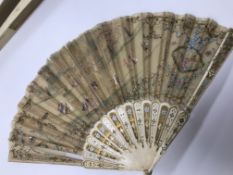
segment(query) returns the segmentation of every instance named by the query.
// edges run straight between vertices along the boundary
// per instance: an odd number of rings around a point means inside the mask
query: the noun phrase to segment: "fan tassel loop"
[[[144,171],[144,175],[152,175],[152,172],[154,171],[150,171],[146,170]]]

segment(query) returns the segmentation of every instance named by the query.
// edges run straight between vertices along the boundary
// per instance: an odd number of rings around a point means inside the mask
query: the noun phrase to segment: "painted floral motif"
[[[172,53],[173,58],[178,70],[181,72],[192,72],[197,70],[203,66],[204,64],[202,60],[201,56],[198,52],[197,50],[189,48],[185,46],[181,47],[180,47],[174,50],[173,55]]]

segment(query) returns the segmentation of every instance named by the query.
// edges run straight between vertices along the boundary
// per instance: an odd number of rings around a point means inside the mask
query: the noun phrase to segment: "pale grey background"
[[[200,17],[210,17],[216,20],[221,24],[229,27],[233,27],[233,0],[141,0],[126,0],[122,1],[104,0],[46,0],[41,5],[29,19],[20,29],[13,38],[0,53],[0,139],[0,175],[99,175],[104,175],[143,174],[140,172],[128,172],[93,170],[87,170],[83,168],[70,166],[34,164],[10,163],[7,162],[8,146],[8,137],[10,130],[10,125],[14,115],[17,110],[16,106],[23,95],[26,87],[35,76],[40,67],[45,63],[50,54],[57,50],[67,42],[98,23],[107,20],[120,16],[133,14],[139,12],[153,12],[170,11],[181,14],[190,13]],[[191,118],[180,134],[173,143],[166,154],[156,168],[154,175],[233,175],[233,114],[233,54],[231,54],[216,78],[203,97],[195,109]]]

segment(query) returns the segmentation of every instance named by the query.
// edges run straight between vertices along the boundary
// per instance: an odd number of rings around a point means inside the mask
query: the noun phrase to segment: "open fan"
[[[209,19],[200,19],[190,15],[181,16],[170,13],[142,13],[137,15],[123,17],[107,22],[102,23],[92,29],[87,31],[52,55],[45,66],[39,71],[38,75],[27,88],[26,94],[19,104],[19,110],[13,122],[13,128],[10,138],[10,145],[9,160],[23,162],[39,162],[69,164],[92,168],[138,170],[150,174],[158,161],[189,118],[190,113],[203,92],[213,78],[232,48],[233,42],[232,29],[228,29]],[[139,159],[143,155],[144,159]]]

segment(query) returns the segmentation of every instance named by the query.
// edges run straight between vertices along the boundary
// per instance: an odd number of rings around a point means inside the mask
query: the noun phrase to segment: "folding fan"
[[[42,67],[37,76],[28,87],[25,95],[19,104],[19,110],[14,119],[10,142],[9,161],[50,163],[82,166],[86,168],[94,168],[143,171],[147,174],[151,174],[154,167],[187,121],[193,108],[232,49],[233,41],[232,29],[221,26],[209,19],[200,19],[190,15],[181,16],[165,12],[167,13],[144,13],[118,18],[111,21],[102,23],[87,31],[52,55],[46,65]]]

